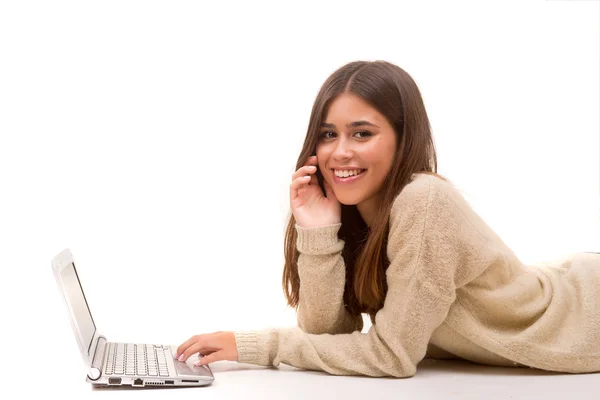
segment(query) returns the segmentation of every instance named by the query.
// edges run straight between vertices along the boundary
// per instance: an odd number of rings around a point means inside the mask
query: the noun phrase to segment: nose
[[[336,145],[334,150],[332,154],[333,159],[337,161],[339,160],[343,160],[352,158],[354,151],[351,147],[344,135],[340,135],[340,139],[336,141]]]

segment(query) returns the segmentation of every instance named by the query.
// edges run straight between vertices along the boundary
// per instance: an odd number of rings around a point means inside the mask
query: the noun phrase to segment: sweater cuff
[[[234,332],[238,354],[238,362],[247,363],[254,363],[258,360],[259,356],[256,333],[249,331],[247,332]]]
[[[329,254],[341,251],[344,246],[344,242],[338,238],[337,234],[342,224],[339,223],[329,225],[309,228],[304,228],[295,223],[295,228],[297,232],[297,238],[296,245],[299,252],[309,254]]]
[[[238,362],[266,366],[270,366],[270,351],[276,343],[276,338],[273,334],[275,330],[266,330],[262,331],[240,331],[234,332],[238,355]]]

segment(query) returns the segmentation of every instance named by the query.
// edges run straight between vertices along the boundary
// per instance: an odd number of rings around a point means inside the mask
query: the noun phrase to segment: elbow
[[[318,334],[333,333],[334,329],[333,324],[327,324],[327,319],[321,316],[314,314],[306,313],[302,307],[297,310],[297,324],[300,329],[304,332],[308,334]]]
[[[334,329],[320,322],[304,320],[299,318],[298,321],[298,327],[304,332],[308,334],[324,334],[328,333],[332,334],[334,333]]]
[[[410,358],[395,353],[391,351],[380,353],[377,367],[382,375],[386,375],[390,377],[399,378],[409,378],[415,376],[417,369],[417,363],[413,362]]]
[[[325,334],[329,334],[333,335],[338,334],[344,334],[351,333],[357,330],[352,327],[343,325],[345,324],[335,323],[327,323],[322,319],[308,319],[298,318],[298,327],[304,332],[308,334],[313,334],[318,335]]]
[[[397,363],[393,363],[387,366],[387,368],[383,369],[388,376],[396,378],[410,378],[415,376],[417,369],[416,365],[409,363],[403,363],[399,360],[397,360]]]
[[[305,312],[303,308],[299,308],[297,311],[297,324],[300,329],[306,333],[311,334],[344,334],[351,333],[355,331],[361,331],[363,327],[363,321],[361,315],[355,318],[351,318],[345,315],[334,316],[321,314],[315,312],[311,313]]]
[[[397,378],[410,378],[415,376],[416,374],[417,369],[416,366],[410,365],[410,366],[402,371],[397,376]]]

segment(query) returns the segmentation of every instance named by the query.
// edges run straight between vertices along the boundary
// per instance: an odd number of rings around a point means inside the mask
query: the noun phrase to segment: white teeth
[[[334,174],[339,177],[343,177],[354,176],[360,174],[360,173],[365,170],[360,170],[356,169],[358,170],[344,170],[342,171],[338,170],[334,170]]]

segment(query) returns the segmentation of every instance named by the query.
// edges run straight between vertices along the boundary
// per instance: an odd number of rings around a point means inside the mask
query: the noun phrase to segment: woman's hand
[[[317,170],[317,160],[316,156],[312,156],[308,160],[305,165],[298,169],[292,176],[292,182],[290,186],[290,207],[297,224],[302,227],[308,228],[333,224],[341,222],[341,205],[335,196],[331,187],[324,179],[324,185],[327,197],[325,197],[318,183],[317,177],[315,174]]]
[[[238,353],[234,332],[224,332],[220,331],[209,334],[202,334],[193,336],[177,348],[175,359],[182,361],[186,361],[192,354],[199,353],[199,359],[195,366],[204,365],[217,361],[223,360],[238,361]]]

